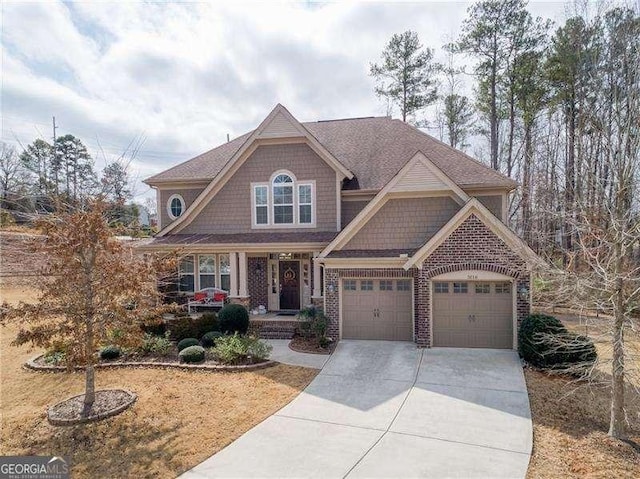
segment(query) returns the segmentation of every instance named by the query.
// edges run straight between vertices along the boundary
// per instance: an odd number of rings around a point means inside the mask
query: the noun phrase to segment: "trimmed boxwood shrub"
[[[568,331],[564,325],[555,317],[543,314],[532,314],[525,318],[521,324],[519,332],[519,351],[522,358],[533,366],[545,369],[566,369],[575,365],[587,367],[592,364],[597,357],[595,345],[591,339]]]
[[[185,338],[178,342],[177,347],[178,351],[181,351],[186,348],[193,346],[199,346],[200,344],[199,340],[195,338]]]
[[[244,306],[237,304],[228,304],[221,309],[218,315],[219,326],[221,331],[228,334],[233,334],[237,332],[241,334],[246,334],[249,326],[249,315],[247,310]]]
[[[224,335],[221,332],[217,331],[210,331],[202,336],[201,341],[202,346],[206,348],[210,348],[215,346],[216,340]]]
[[[205,357],[205,349],[200,346],[193,345],[185,348],[179,352],[179,356],[182,361],[186,363],[195,363],[204,361]]]
[[[121,354],[121,350],[118,346],[114,345],[108,345],[100,350],[100,358],[105,360],[109,360],[118,358]]]

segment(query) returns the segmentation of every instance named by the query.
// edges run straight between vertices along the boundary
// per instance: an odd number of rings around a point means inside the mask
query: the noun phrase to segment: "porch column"
[[[239,274],[239,297],[245,298],[248,297],[247,269],[247,252],[238,252]]]
[[[313,298],[321,298],[323,295],[321,280],[321,265],[318,259],[320,252],[313,252],[313,281],[314,285],[313,292]]]
[[[229,252],[230,272],[230,297],[238,297],[238,261],[237,255],[238,256],[236,252]]]

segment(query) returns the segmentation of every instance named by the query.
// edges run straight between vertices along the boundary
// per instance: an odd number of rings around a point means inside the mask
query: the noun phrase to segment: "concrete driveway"
[[[456,349],[440,348],[419,351],[413,343],[378,341],[342,341],[315,380],[291,403],[246,433],[226,448],[185,474],[187,478],[228,477],[525,477],[532,445],[532,430],[528,397],[520,362],[515,352],[503,350]]]

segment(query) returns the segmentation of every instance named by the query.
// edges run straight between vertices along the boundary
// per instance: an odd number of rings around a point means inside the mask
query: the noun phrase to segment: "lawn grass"
[[[252,372],[229,373],[144,369],[97,370],[97,388],[120,388],[134,391],[139,397],[132,409],[116,417],[94,424],[64,428],[51,427],[46,420],[46,406],[71,396],[83,393],[83,373],[45,373],[29,371],[22,368],[23,363],[39,351],[10,346],[17,330],[15,324],[0,328],[1,341],[0,358],[0,386],[2,422],[0,454],[58,455],[71,458],[73,478],[94,477],[174,477],[197,464],[224,447],[245,432],[292,400],[317,374],[317,370],[283,365]],[[32,298],[35,292],[25,287],[0,285],[0,299],[12,302]]]
[[[578,383],[567,378],[554,376],[530,369],[524,370],[529,392],[534,430],[534,447],[527,477],[531,479],[556,477],[571,478],[640,478],[640,398],[634,388],[639,385],[637,373],[640,369],[640,338],[631,334],[627,336],[629,380],[626,400],[629,425],[629,442],[621,442],[607,437],[609,418],[609,387],[611,349],[601,328],[591,324],[587,327],[575,318],[557,315],[569,329],[582,334],[588,334],[594,339],[600,360],[597,373],[597,384],[589,385]]]

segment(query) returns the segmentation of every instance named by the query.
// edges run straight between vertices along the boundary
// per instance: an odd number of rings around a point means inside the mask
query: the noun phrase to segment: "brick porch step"
[[[250,330],[257,332],[260,338],[267,339],[292,339],[299,324],[299,321],[295,319],[287,320],[279,319],[255,319],[251,318],[250,323]]]

